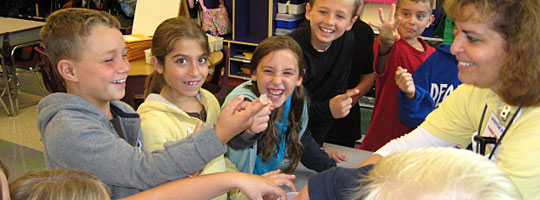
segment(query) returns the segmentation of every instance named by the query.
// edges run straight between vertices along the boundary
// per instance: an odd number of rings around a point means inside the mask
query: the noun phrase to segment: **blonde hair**
[[[110,192],[107,186],[98,179],[84,172],[74,170],[58,169],[38,172],[30,172],[26,174],[10,184],[11,200],[57,200],[61,199],[84,200],[110,200]]]
[[[492,29],[500,34],[506,41],[506,46],[504,50],[508,53],[504,60],[500,71],[498,77],[502,83],[496,92],[505,102],[511,105],[534,106],[540,105],[540,86],[538,83],[540,79],[540,43],[540,28],[540,2],[537,0],[448,0],[444,6],[446,12],[450,17],[456,21],[464,21],[473,20],[476,22],[486,22]],[[462,12],[463,7],[470,5],[475,7],[478,18],[475,18],[475,13],[466,13]]]
[[[433,0],[408,0],[415,3],[423,3],[427,4],[427,5],[429,9],[430,13],[432,13],[432,9],[431,9],[433,4]],[[400,8],[400,7],[404,0],[397,0],[396,7],[396,9]]]
[[[58,74],[57,64],[60,60],[67,59],[76,61],[80,60],[80,56],[84,53],[84,49],[83,44],[93,28],[98,25],[104,25],[113,28],[120,29],[120,22],[114,17],[108,13],[91,9],[77,8],[60,9],[49,16],[48,16],[45,24],[40,31],[40,37],[51,62],[54,65],[53,70],[59,77],[63,77]]]
[[[152,41],[152,55],[156,57],[158,62],[165,68],[165,57],[174,50],[174,46],[175,42],[181,39],[192,39],[197,41],[206,55],[210,54],[208,43],[208,39],[205,33],[200,26],[187,17],[174,17],[176,18],[171,18],[164,21],[156,28]],[[144,96],[146,97],[151,93],[160,93],[162,88],[167,84],[162,74],[155,71],[146,79]]]
[[[470,151],[452,148],[433,147],[431,148],[421,148],[400,152],[384,158],[374,166],[367,176],[365,180],[360,180],[367,183],[357,195],[355,199],[362,197],[367,200],[400,199],[419,199],[422,197],[429,197],[432,199],[448,199],[473,200],[480,199],[499,200],[506,199],[504,200],[522,199],[516,187],[507,176],[496,164],[481,156]]]
[[[359,8],[362,3],[363,5],[364,0],[353,0],[353,5],[352,9],[351,18],[356,16],[357,11]],[[309,0],[309,3],[313,9],[314,4],[315,6],[316,0]]]

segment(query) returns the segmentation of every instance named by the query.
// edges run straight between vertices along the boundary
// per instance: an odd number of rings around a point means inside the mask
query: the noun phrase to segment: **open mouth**
[[[278,89],[269,89],[267,90],[269,95],[276,96],[281,96],[283,94],[284,90]]]
[[[466,62],[460,61],[458,63],[458,70],[462,71],[470,69],[474,64],[470,62]]]
[[[335,30],[327,29],[320,27],[320,30],[326,33],[333,33],[334,31]]]
[[[114,81],[111,83],[116,84],[122,84],[126,82],[126,79],[122,79],[120,80]]]
[[[473,65],[473,63],[469,62],[467,62],[459,61],[459,65],[466,67],[469,67]]]
[[[183,83],[190,86],[194,86],[198,84],[200,81],[184,81]]]

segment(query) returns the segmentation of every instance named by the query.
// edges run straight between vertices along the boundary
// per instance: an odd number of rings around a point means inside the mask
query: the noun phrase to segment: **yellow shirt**
[[[498,115],[505,104],[499,96],[490,89],[476,87],[471,85],[463,84],[457,88],[454,92],[443,101],[439,108],[435,110],[429,115],[421,126],[434,135],[444,140],[457,144],[461,147],[465,147],[471,143],[472,139],[472,135],[476,133],[482,116],[482,111],[487,103],[488,108],[485,114],[481,131],[483,131],[492,113]],[[499,145],[499,152],[497,156],[497,165],[505,171],[516,185],[525,199],[540,199],[540,163],[540,129],[540,107],[524,107],[518,119],[514,121]],[[502,123],[506,127],[510,120],[518,108],[513,105],[508,119]],[[490,153],[486,151],[486,156]]]
[[[185,112],[166,100],[162,97],[156,94],[152,94],[154,98],[148,98],[140,106],[137,111],[140,115],[141,121],[141,127],[143,131],[143,145],[147,151],[161,150],[164,149],[164,143],[178,141],[192,134],[197,124],[201,120],[195,117],[191,117]],[[206,90],[200,89],[200,101],[207,113],[206,121],[203,126],[217,122],[220,112],[220,106],[215,96]],[[208,162],[200,174],[206,174],[229,171],[237,171],[233,164],[222,155]],[[215,200],[227,200],[227,195],[225,194],[213,199]]]

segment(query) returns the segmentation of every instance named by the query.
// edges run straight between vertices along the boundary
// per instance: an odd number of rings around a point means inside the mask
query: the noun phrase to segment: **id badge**
[[[496,115],[492,113],[482,133],[482,136],[489,137],[495,137],[498,142],[500,138],[506,127],[502,124],[500,119]],[[495,145],[496,144],[487,144],[486,147],[486,155],[490,154]],[[495,151],[495,156],[492,158],[496,158],[498,153],[499,148]]]

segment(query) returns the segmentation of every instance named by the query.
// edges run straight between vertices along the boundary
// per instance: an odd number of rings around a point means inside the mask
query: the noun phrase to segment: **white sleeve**
[[[375,153],[380,155],[384,157],[388,156],[394,153],[402,151],[420,147],[437,147],[435,146],[450,147],[455,146],[455,144],[441,139],[435,136],[422,127],[418,127],[409,133],[398,138],[392,140],[379,149]]]

